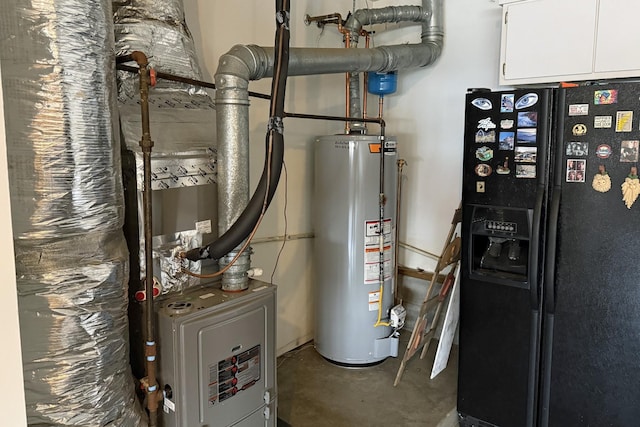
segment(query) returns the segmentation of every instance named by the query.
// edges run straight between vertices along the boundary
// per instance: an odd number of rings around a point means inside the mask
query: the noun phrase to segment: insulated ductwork
[[[115,103],[114,54],[111,0],[72,0],[38,1],[4,0],[0,4],[0,57],[5,108],[5,120],[20,322],[27,418],[29,425],[98,427],[107,426],[133,427],[147,425],[134,395],[134,381],[129,368],[127,325],[127,250],[122,231],[123,203],[118,134],[114,131]]]
[[[264,172],[253,197],[245,208],[244,204],[249,194],[248,179],[249,124],[248,87],[249,81],[273,76],[273,48],[237,45],[220,58],[218,69],[215,76],[217,89],[216,96],[219,172],[223,174],[224,162],[233,166],[224,175],[219,175],[218,189],[219,193],[219,217],[221,238],[207,246],[187,253],[188,259],[209,258],[218,259],[235,248],[250,232],[259,218],[265,191],[269,192],[269,201],[277,185],[283,153],[274,154],[272,164],[280,163],[267,184]],[[443,22],[443,0],[424,0],[422,8],[413,6],[381,9],[387,12],[357,12],[358,20],[349,25],[354,29],[382,18],[394,19],[399,16],[419,22],[429,15],[428,21],[422,24],[421,43],[364,49],[291,48],[289,54],[289,76],[315,75],[336,73],[377,71],[383,72],[427,66],[433,63],[440,55],[444,39]],[[237,271],[234,275],[246,277],[246,271]],[[221,128],[229,131],[220,132]]]
[[[155,69],[193,79],[201,79],[201,72],[198,64],[192,37],[186,24],[182,0],[120,0],[114,3],[114,15],[116,46],[116,53],[119,57],[137,51],[144,52],[149,59],[149,66]],[[120,101],[138,97],[138,80],[136,75],[124,72],[118,72],[119,96]],[[159,80],[154,92],[186,92],[190,95],[206,95],[205,91],[186,84],[172,82],[165,80]]]

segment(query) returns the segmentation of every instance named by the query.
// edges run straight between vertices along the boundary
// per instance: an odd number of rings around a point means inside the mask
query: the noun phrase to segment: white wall
[[[18,314],[16,281],[11,219],[5,132],[5,124],[3,118],[0,122],[0,203],[4,208],[0,213],[0,245],[3,249],[3,254],[0,258],[0,271],[2,271],[2,278],[0,288],[0,298],[2,305],[0,312],[0,325],[2,325],[3,343],[3,355],[0,367],[0,410],[3,420],[2,424],[18,427],[26,425],[25,403]],[[0,83],[0,118],[4,117],[2,87]]]
[[[473,86],[497,89],[501,10],[497,2],[489,0],[445,0],[445,44],[442,56],[435,64],[426,68],[399,72],[398,93],[385,98],[385,117],[388,135],[398,135],[400,157],[406,160],[402,213],[400,220],[400,240],[438,255],[443,248],[453,213],[460,199],[465,90]],[[217,67],[218,58],[235,44],[254,44],[272,47],[275,33],[274,2],[261,0],[246,0],[231,2],[204,0],[185,0],[187,21],[196,41],[199,57],[207,79],[211,79]],[[274,283],[278,284],[278,352],[283,353],[313,337],[313,261],[312,240],[287,241],[274,276]],[[312,219],[313,135],[342,132],[343,125],[339,123],[309,122],[287,119],[285,131],[285,160],[288,172],[287,235],[313,231]],[[344,75],[291,77],[288,82],[286,108],[290,112],[341,115],[344,111]],[[328,26],[322,31],[315,26],[304,26],[304,14],[317,15],[339,12],[345,18],[354,1],[336,0],[300,0],[291,2],[291,47],[342,47],[342,38],[333,27]],[[268,101],[253,100],[251,111],[251,176],[253,189],[261,172]],[[283,176],[280,187],[257,237],[284,235],[285,180]],[[419,42],[420,28],[416,26],[386,25],[376,29],[374,45]],[[270,278],[280,243],[254,244],[253,265],[263,267]],[[400,262],[407,266],[433,270],[435,263],[432,259],[401,249]],[[369,7],[410,4],[420,4],[420,1],[384,0],[369,0]],[[267,93],[270,87],[270,78],[251,83],[250,89]],[[370,97],[369,112],[377,112],[377,100]],[[365,0],[357,0],[356,8],[366,7]]]

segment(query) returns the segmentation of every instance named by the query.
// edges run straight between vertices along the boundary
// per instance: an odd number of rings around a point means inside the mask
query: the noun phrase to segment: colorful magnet
[[[618,91],[616,90],[598,90],[594,92],[594,105],[604,105],[613,104],[617,103],[617,99]]]
[[[630,172],[621,186],[623,197],[623,201],[629,210],[640,194],[640,182],[638,178],[637,167],[634,166],[630,168]]]
[[[573,126],[572,130],[572,134],[575,136],[582,136],[586,135],[587,131],[587,126],[584,124],[577,124]]]
[[[501,120],[500,125],[501,129],[512,129],[514,125],[514,120],[504,119],[506,120]]]
[[[621,143],[620,162],[638,162],[638,157],[639,140],[633,140],[631,141],[622,141]]]
[[[492,174],[492,168],[490,165],[483,163],[480,164],[478,164],[475,168],[475,172],[478,176],[482,177],[486,177]]]
[[[632,130],[633,111],[618,111],[616,115],[617,118],[616,123],[616,132],[631,132]]]
[[[481,161],[487,161],[492,159],[493,157],[493,150],[490,148],[486,146],[481,146],[483,147],[478,148],[475,153],[476,158],[480,160]]]
[[[524,163],[536,163],[537,159],[537,147],[519,146],[515,146],[515,154],[514,161]]]
[[[503,94],[501,97],[501,105],[500,112],[503,113],[509,112],[513,112],[514,108],[514,94]]]
[[[571,157],[579,156],[577,157],[584,156],[588,156],[588,143],[584,142],[569,142],[566,147],[566,155]]]
[[[493,107],[491,101],[485,98],[477,98],[473,100],[472,100],[471,104],[476,107],[482,110],[491,110]]]
[[[510,173],[511,172],[509,166],[509,158],[507,155],[504,160],[502,164],[497,166],[496,169],[496,173],[502,175],[506,175]]]
[[[596,152],[595,153],[598,158],[605,159],[610,157],[612,153],[612,149],[610,145],[606,144],[601,144],[596,148]]]
[[[586,160],[584,159],[568,159],[567,161],[566,182],[585,182]]]
[[[537,133],[535,128],[529,128],[525,129],[518,129],[517,134],[517,142],[523,144],[535,144],[536,142],[536,133]]]
[[[589,114],[589,104],[571,104],[573,105],[569,105],[569,116],[585,116]]]
[[[528,111],[530,112],[519,112],[518,115],[518,127],[536,127],[537,125],[537,112],[533,111]]]
[[[495,123],[492,122],[490,117],[487,118],[479,120],[477,128],[480,129],[484,129],[482,130],[487,131],[491,129],[495,129],[496,127]]]
[[[534,165],[517,164],[515,174],[516,178],[525,178],[527,179],[536,178],[536,166]]]
[[[523,109],[535,105],[539,99],[537,94],[533,93],[529,93],[524,95],[517,100],[515,105],[517,110],[518,109]]]
[[[515,133],[513,132],[500,132],[499,137],[499,150],[513,150],[514,146],[514,139]]]
[[[481,129],[476,133],[475,138],[475,142],[478,143],[495,143],[496,136],[496,132],[492,130],[490,131],[485,131]]]
[[[599,165],[599,171],[594,176],[592,183],[592,188],[597,191],[603,193],[608,192],[611,188],[611,180],[606,170],[604,165]]]
[[[595,116],[594,119],[594,128],[599,129],[611,128],[612,126],[612,116]]]

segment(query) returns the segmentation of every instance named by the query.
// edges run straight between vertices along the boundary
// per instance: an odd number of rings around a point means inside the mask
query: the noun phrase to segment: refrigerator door
[[[558,143],[553,150],[555,154],[552,200],[550,215],[545,279],[543,374],[541,405],[541,426],[631,426],[640,423],[640,267],[637,250],[640,226],[640,202],[627,206],[623,200],[622,184],[626,182],[625,188],[639,185],[636,180],[627,179],[632,167],[637,166],[640,110],[640,85],[618,83],[569,89],[560,91]],[[609,175],[601,173],[603,167]]]
[[[533,426],[535,422],[539,350],[540,310],[540,283],[541,237],[547,182],[547,157],[549,142],[550,109],[552,93],[546,90],[518,90],[509,92],[473,92],[467,95],[463,187],[462,257],[458,406],[462,426],[492,426],[511,427]]]

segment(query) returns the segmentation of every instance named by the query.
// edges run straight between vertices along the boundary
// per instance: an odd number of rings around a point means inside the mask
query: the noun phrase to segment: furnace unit
[[[276,427],[276,415],[275,316],[276,286],[252,280],[247,290],[236,293],[222,292],[218,287],[197,287],[180,294],[161,298],[158,303],[159,384],[164,394],[160,418],[162,427],[201,427],[228,426],[241,427]]]

